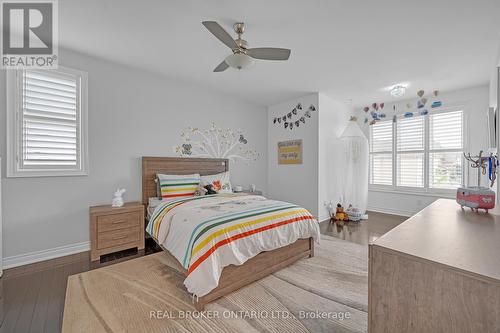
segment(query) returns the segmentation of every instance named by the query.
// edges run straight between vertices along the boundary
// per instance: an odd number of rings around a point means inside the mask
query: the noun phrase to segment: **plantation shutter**
[[[397,145],[396,158],[397,164],[396,168],[397,172],[397,186],[406,187],[416,187],[420,188],[424,187],[424,161],[425,145],[424,136],[425,128],[424,117],[417,117],[413,118],[401,118],[397,123]]]
[[[392,164],[393,136],[393,125],[392,121],[381,121],[370,126],[370,184],[375,185],[392,185]]]
[[[76,169],[80,168],[81,159],[80,154],[81,141],[80,136],[80,81],[78,76],[53,70],[26,70],[21,72],[20,89],[22,97],[18,99],[22,102],[21,109],[21,132],[20,163],[20,167],[24,169]]]
[[[429,121],[429,130],[430,134],[429,141],[429,187],[434,188],[449,189],[453,189],[462,185],[463,181],[463,111],[455,111],[453,112],[431,114]]]

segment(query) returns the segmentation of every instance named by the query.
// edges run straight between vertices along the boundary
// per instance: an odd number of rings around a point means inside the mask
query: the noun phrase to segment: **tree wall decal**
[[[189,127],[181,133],[182,144],[174,147],[174,152],[181,156],[191,156],[213,158],[226,158],[232,161],[240,160],[246,163],[257,160],[260,155],[255,149],[248,148],[248,141],[245,137],[241,129],[234,130],[229,128],[223,128],[219,127],[213,122],[209,129],[202,129],[195,127]]]

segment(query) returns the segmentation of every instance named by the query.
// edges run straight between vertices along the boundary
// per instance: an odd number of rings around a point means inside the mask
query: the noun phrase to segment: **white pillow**
[[[212,184],[214,190],[218,193],[233,193],[232,188],[230,180],[230,175],[229,171],[221,173],[212,175],[201,176],[201,181],[203,185],[204,186]]]

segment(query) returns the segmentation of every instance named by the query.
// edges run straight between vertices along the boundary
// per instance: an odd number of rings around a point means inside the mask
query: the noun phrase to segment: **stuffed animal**
[[[121,207],[125,204],[124,203],[122,195],[127,191],[124,189],[117,189],[115,193],[114,192],[114,197],[112,201],[112,207]]]
[[[215,191],[212,184],[209,184],[203,187],[207,190],[206,194],[209,195],[213,194],[217,194],[217,191]]]
[[[348,221],[348,216],[344,211],[344,209],[340,203],[338,203],[337,206],[336,210],[335,219],[337,221]]]
[[[200,183],[197,188],[195,192],[195,196],[203,196],[209,191]]]

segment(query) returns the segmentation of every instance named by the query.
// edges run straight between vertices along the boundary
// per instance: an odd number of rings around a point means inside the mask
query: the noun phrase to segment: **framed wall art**
[[[294,139],[296,140],[291,140],[278,142],[278,164],[302,164],[302,151],[303,147],[302,143],[302,139]]]

